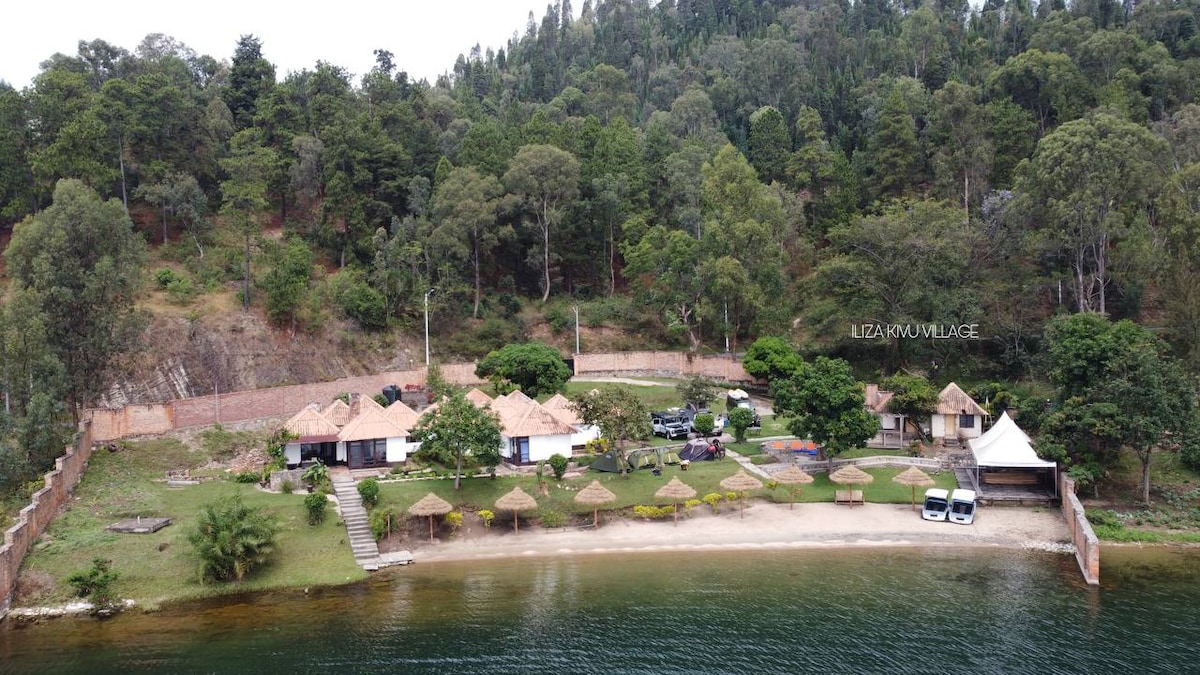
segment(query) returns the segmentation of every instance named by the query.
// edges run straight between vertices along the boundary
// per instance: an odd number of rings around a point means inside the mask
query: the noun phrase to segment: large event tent
[[[1031,444],[1031,439],[1005,412],[989,430],[978,438],[969,440],[969,446],[974,456],[976,467],[976,483],[979,484],[979,471],[990,469],[1025,469],[1038,470],[1051,469],[1054,474],[1054,492],[1057,497],[1057,464],[1052,461],[1044,460],[1038,457]]]

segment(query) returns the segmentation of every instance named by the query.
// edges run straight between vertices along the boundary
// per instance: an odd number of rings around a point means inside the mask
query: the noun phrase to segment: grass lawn
[[[164,473],[169,469],[195,468],[208,459],[204,449],[192,450],[176,439],[124,443],[120,452],[97,451],[69,509],[53,522],[26,559],[24,568],[38,589],[23,600],[37,605],[67,601],[73,591],[64,579],[74,572],[87,569],[95,556],[109,559],[120,576],[114,587],[119,597],[132,599],[150,609],[164,602],[254,590],[334,584],[363,579],[366,575],[354,562],[345,531],[331,506],[326,522],[313,528],[307,524],[302,494],[285,495],[262,492],[256,486],[214,481],[182,488],[167,488]],[[278,516],[281,526],[273,561],[239,583],[200,583],[186,537],[202,504],[231,493],[239,493],[248,505],[261,507]],[[173,524],[153,534],[123,534],[108,532],[103,528],[121,519],[140,515],[171,517]]]
[[[661,477],[656,477],[648,470],[633,471],[626,479],[617,474],[587,470],[582,477],[556,482],[549,478],[549,496],[537,496],[539,508],[570,514],[591,514],[592,507],[576,505],[573,500],[576,493],[593,480],[598,480],[618,497],[615,501],[605,506],[603,510],[622,510],[637,505],[661,505],[665,502],[654,497],[655,492],[674,476],[697,490],[697,499],[710,492],[725,493],[718,482],[736,473],[740,466],[728,458],[724,460],[693,463],[688,471],[682,471],[676,466],[666,466]],[[481,478],[464,479],[461,492],[455,493],[452,480],[430,480],[381,483],[381,505],[392,506],[405,510],[429,492],[435,493],[462,510],[493,509],[497,499],[518,486],[531,495],[536,495],[536,477]],[[867,502],[908,503],[910,499],[910,488],[892,482],[891,478],[900,473],[900,469],[866,469],[867,473],[875,476],[875,482],[862,488]],[[814,484],[805,486],[796,501],[807,502],[833,502],[834,490],[846,487],[832,485],[824,474],[816,474]],[[779,503],[787,503],[790,492],[785,485],[772,491],[766,488],[749,493],[751,497],[763,497]],[[951,488],[955,486],[953,473],[945,472],[934,476],[938,487]],[[529,512],[523,515],[531,518],[536,514]],[[497,513],[498,522],[505,516]]]
[[[1200,474],[1181,463],[1178,452],[1159,452],[1151,457],[1151,507],[1146,507],[1142,501],[1140,460],[1131,452],[1124,452],[1095,492],[1090,486],[1078,489],[1078,495],[1086,507],[1088,516],[1098,537],[1108,541],[1151,543],[1200,543],[1200,511],[1195,505],[1200,499]]]

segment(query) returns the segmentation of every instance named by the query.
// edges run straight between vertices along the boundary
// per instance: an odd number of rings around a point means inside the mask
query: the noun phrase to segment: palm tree
[[[259,508],[246,506],[238,494],[205,504],[198,515],[196,528],[187,537],[200,561],[200,575],[202,579],[219,581],[242,580],[250,571],[266,562],[275,547],[275,538],[279,525],[275,518],[265,513]]]

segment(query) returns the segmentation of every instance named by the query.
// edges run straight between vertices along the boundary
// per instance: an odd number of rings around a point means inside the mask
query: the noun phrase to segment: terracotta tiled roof
[[[939,393],[936,413],[944,415],[958,415],[962,414],[986,416],[988,413],[977,403],[952,381]]]
[[[523,409],[531,405],[536,405],[536,401],[529,397],[519,390],[515,390],[502,397],[521,409]]]
[[[402,402],[397,400],[384,411],[386,417],[402,429],[407,432],[411,431],[418,423],[420,415]]]
[[[879,386],[875,384],[866,384],[864,394],[866,408],[876,413],[888,413],[887,402],[893,397],[894,393],[890,391],[879,389]]]
[[[540,405],[546,410],[565,423],[573,425],[577,425],[582,423],[577,412],[573,409],[571,401],[561,394],[556,394]]]
[[[472,388],[465,396],[466,399],[478,407],[482,407],[491,403],[494,400],[485,393],[477,388]]]
[[[345,402],[340,399],[336,399],[322,410],[322,415],[334,424],[340,427],[345,426],[350,420],[352,416],[350,408]]]
[[[368,407],[343,427],[338,436],[339,441],[359,441],[364,440],[403,437],[407,435],[406,431],[387,418],[382,410]]]
[[[302,442],[307,439],[320,437],[329,438],[336,437],[339,432],[338,427],[327,419],[317,410],[312,407],[306,407],[284,423],[283,428],[292,434],[297,435]]]

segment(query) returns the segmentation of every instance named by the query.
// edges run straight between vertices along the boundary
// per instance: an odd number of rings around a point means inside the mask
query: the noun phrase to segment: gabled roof
[[[582,424],[582,421],[572,406],[571,401],[561,394],[556,394],[540,405],[549,412],[561,421],[573,425]]]
[[[338,441],[355,441],[403,437],[407,435],[407,430],[403,429],[387,418],[381,409],[367,407],[361,413],[344,426],[338,435]]]
[[[465,396],[466,400],[472,403],[478,407],[481,407],[492,403],[493,399],[478,388],[472,388]]]
[[[980,437],[968,441],[977,465],[981,467],[1006,468],[1039,468],[1056,466],[1056,462],[1040,459],[1032,447],[1028,435],[1024,433],[1008,415],[1005,411],[994,425]]]
[[[386,417],[406,432],[409,432],[419,423],[420,415],[398,399],[388,407],[384,412]]]
[[[526,395],[518,389],[511,392],[503,397],[499,397],[496,399],[503,398],[521,410],[530,405],[537,405],[536,401]]]
[[[961,414],[987,416],[988,412],[977,403],[952,381],[939,393],[936,413],[944,415],[957,415]]]
[[[310,406],[301,410],[284,424],[283,428],[297,437],[300,442],[327,442],[335,440],[339,432],[338,427],[327,419],[317,410]]]
[[[876,413],[888,413],[887,403],[893,397],[894,393],[890,391],[880,389],[878,384],[866,384],[864,392],[865,407],[869,410]]]
[[[381,405],[371,396],[359,393],[352,393],[350,396],[351,400],[350,405],[350,409],[355,416],[366,409],[373,409],[379,412],[382,412],[386,409]]]
[[[322,410],[322,415],[334,424],[340,427],[345,426],[353,416],[349,405],[340,399],[335,399]]]
[[[503,434],[511,438],[550,435],[569,435],[575,433],[575,429],[538,405],[534,403],[519,411],[511,405],[498,412],[500,417]]]

